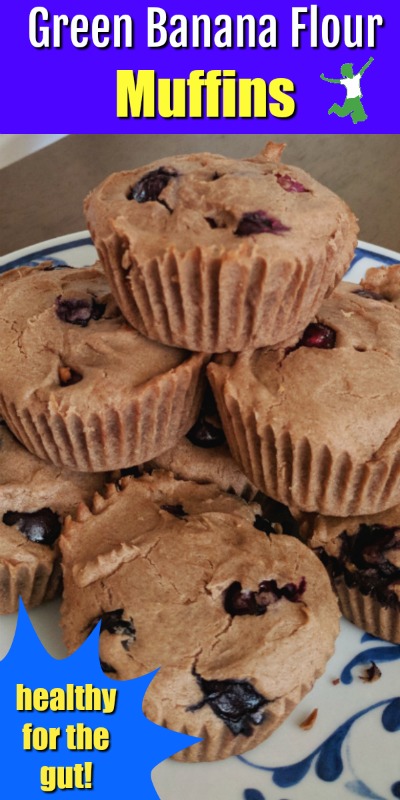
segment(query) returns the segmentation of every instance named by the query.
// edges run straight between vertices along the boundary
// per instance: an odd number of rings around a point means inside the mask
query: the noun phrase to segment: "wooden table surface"
[[[200,135],[72,135],[1,170],[0,175],[0,255],[61,235],[84,229],[85,223],[82,211],[82,202],[87,192],[111,172],[130,168],[173,154],[206,150],[239,157],[257,154],[269,136],[249,135]],[[299,135],[275,136],[273,141],[286,141],[288,146],[284,158],[288,162],[302,167],[345,199],[360,219],[360,239],[400,251],[400,135],[359,135]]]

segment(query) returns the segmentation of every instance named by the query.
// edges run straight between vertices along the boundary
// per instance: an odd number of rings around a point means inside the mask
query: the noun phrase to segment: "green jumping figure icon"
[[[361,99],[362,95],[360,85],[361,78],[365,71],[370,65],[374,59],[371,57],[355,76],[352,63],[346,63],[341,66],[342,79],[334,79],[326,78],[323,72],[320,76],[322,80],[332,83],[345,85],[346,91],[346,99],[342,107],[335,102],[328,110],[328,115],[333,113],[340,117],[345,117],[351,115],[354,125],[361,121],[365,121],[367,118]]]

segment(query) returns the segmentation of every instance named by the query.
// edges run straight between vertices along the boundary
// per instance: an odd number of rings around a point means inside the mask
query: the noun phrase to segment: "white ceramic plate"
[[[344,620],[334,656],[311,692],[267,742],[245,756],[211,764],[184,765],[169,761],[161,763],[153,772],[153,781],[161,800],[256,800],[350,800],[356,796],[376,800],[392,800],[400,796],[400,647],[370,637]],[[82,232],[35,245],[0,259],[0,273],[24,264],[37,264],[44,258],[78,267],[93,263],[97,257],[88,233]],[[58,603],[51,603],[30,613],[42,641],[56,658],[65,655],[58,629]],[[346,278],[358,283],[368,267],[400,262],[400,254],[361,242]],[[16,615],[0,618],[0,658],[4,657],[10,645],[16,621]],[[368,684],[359,679],[372,660],[379,666],[383,674],[378,681]],[[312,730],[306,731],[298,726],[316,707],[319,713]]]

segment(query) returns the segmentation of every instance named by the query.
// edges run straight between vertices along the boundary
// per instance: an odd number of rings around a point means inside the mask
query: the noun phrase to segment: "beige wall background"
[[[56,141],[64,136],[63,134],[31,134],[27,135],[17,134],[0,134],[0,169]]]
[[[0,254],[50,238],[86,228],[81,206],[85,194],[111,172],[131,168],[172,154],[200,151],[218,152],[230,156],[243,157],[256,154],[270,137],[266,135],[70,135],[39,151],[0,170]],[[284,160],[302,167],[343,197],[360,219],[360,239],[400,251],[400,135],[368,135],[298,135],[274,136],[272,140],[287,143]]]

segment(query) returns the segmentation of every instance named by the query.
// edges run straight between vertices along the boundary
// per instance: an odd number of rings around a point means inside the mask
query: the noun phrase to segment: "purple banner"
[[[339,1],[297,6],[288,3],[230,2],[223,0],[189,4],[178,0],[165,0],[157,6],[119,2],[43,0],[44,4],[35,6],[33,0],[20,0],[3,6],[0,45],[2,68],[1,130],[28,133],[61,130],[76,133],[333,133],[399,133],[400,111],[396,102],[398,65],[395,58],[400,16],[399,6],[387,0]]]

